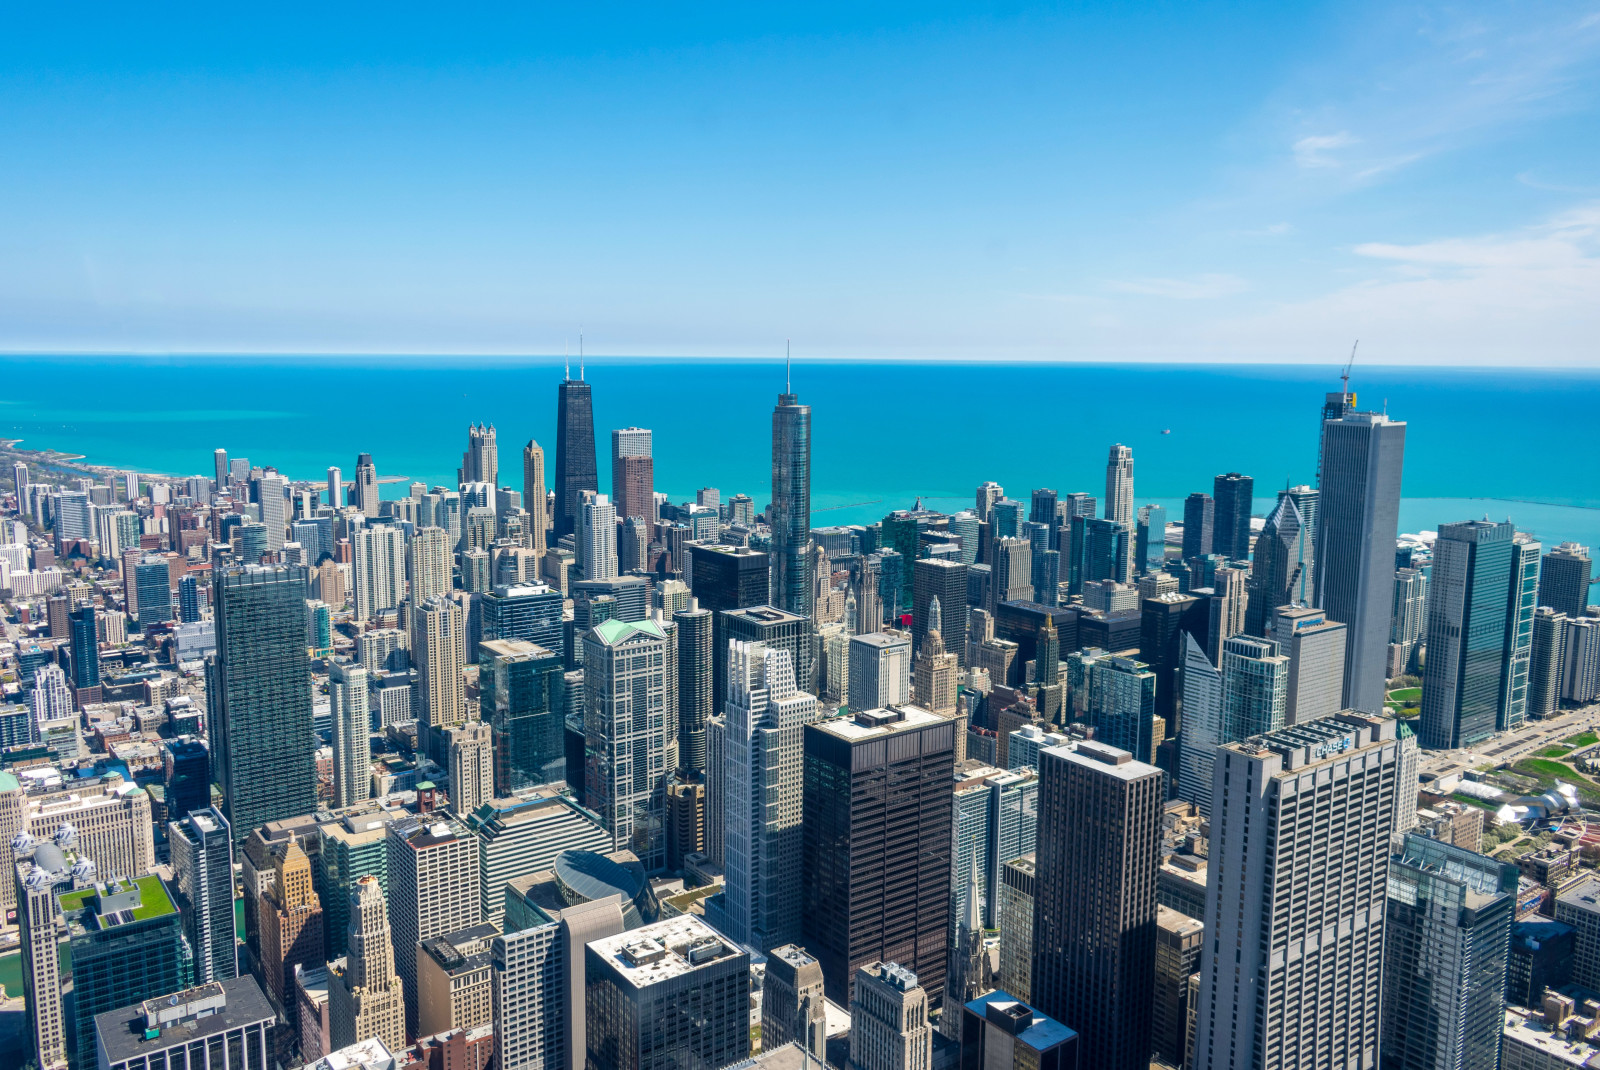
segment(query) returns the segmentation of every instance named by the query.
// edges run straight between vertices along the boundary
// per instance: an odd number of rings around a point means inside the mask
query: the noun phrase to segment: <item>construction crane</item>
[[[1348,396],[1348,383],[1352,366],[1356,355],[1356,351],[1359,344],[1358,338],[1353,345],[1350,357],[1343,369],[1341,376],[1343,386],[1341,391]]]

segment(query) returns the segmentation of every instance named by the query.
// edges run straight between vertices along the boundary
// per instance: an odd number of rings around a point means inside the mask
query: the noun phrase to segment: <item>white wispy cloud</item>
[[[1335,134],[1305,136],[1293,143],[1293,152],[1297,164],[1304,168],[1319,168],[1340,166],[1341,161],[1330,154],[1334,151],[1357,144],[1359,140],[1346,131]]]
[[[1181,278],[1146,277],[1111,281],[1106,288],[1115,292],[1168,298],[1180,300],[1202,300],[1222,298],[1242,293],[1250,288],[1247,281],[1235,275],[1213,273]]]

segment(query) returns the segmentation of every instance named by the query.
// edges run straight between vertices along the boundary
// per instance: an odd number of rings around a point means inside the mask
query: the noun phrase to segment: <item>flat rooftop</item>
[[[852,743],[885,737],[901,732],[949,722],[951,720],[912,704],[857,712],[848,717],[841,717],[819,722],[812,727]]]
[[[739,948],[695,915],[681,915],[673,918],[589,943],[586,947],[610,963],[620,976],[638,990],[672,978],[688,974],[708,964],[744,954]]]
[[[95,1023],[112,1063],[128,1061],[175,1046],[185,1045],[255,1023],[272,1024],[276,1014],[254,978],[249,975],[206,985],[162,999],[147,1001],[96,1015]],[[159,1026],[156,1036],[146,1036],[153,1018]]]

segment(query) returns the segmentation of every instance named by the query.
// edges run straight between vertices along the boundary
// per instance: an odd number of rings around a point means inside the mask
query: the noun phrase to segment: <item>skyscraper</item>
[[[814,621],[809,557],[811,454],[811,406],[799,404],[797,394],[789,392],[786,381],[786,390],[779,398],[772,417],[771,483],[772,499],[770,522],[771,534],[773,605]]]
[[[220,812],[208,806],[168,824],[176,898],[187,941],[194,957],[194,983],[203,985],[237,976],[231,830]]]
[[[1249,557],[1251,529],[1250,522],[1253,499],[1253,478],[1236,472],[1231,472],[1215,476],[1213,494],[1214,503],[1213,552],[1233,561],[1246,561]]]
[[[878,632],[851,638],[848,645],[850,702],[854,708],[871,709],[893,705],[903,705],[911,701],[911,645],[909,637],[902,634]]]
[[[916,972],[896,962],[874,961],[860,966],[853,976],[853,995],[850,1001],[850,1061],[852,1070],[928,1070],[932,1065],[932,1030],[928,1022],[928,995]],[[952,1007],[946,1013],[960,1014],[960,1007]]]
[[[700,606],[712,615],[713,715],[719,711],[726,698],[726,641],[723,611],[768,604],[770,555],[745,547],[691,545],[689,549],[691,589]]]
[[[1085,1064],[1117,1070],[1147,1070],[1152,1044],[1156,934],[1156,876],[1160,863],[1163,772],[1118,749],[1093,742],[1044,749],[1040,755],[1040,803],[1036,858],[1034,956],[1031,981],[1032,1002],[1050,1016],[1080,1032]]]
[[[654,499],[652,431],[642,428],[630,427],[611,431],[611,497],[618,517],[636,517],[651,521],[657,519]]]
[[[1561,671],[1566,617],[1548,606],[1541,606],[1536,609],[1533,622],[1530,656],[1528,716],[1544,719],[1559,708],[1562,686]]]
[[[1285,724],[1296,724],[1341,712],[1347,626],[1328,619],[1324,611],[1302,606],[1283,606],[1274,610],[1266,634],[1278,644],[1279,651],[1288,658],[1288,671]]]
[[[1406,425],[1381,414],[1349,412],[1338,419],[1323,421],[1319,512],[1317,520],[1315,575],[1316,605],[1349,628],[1346,651],[1345,708],[1378,714],[1384,707],[1387,662],[1384,654],[1390,631],[1397,528]]]
[[[1529,694],[1529,678],[1533,639],[1533,621],[1539,583],[1541,544],[1528,535],[1519,532],[1513,537],[1508,590],[1508,604],[1502,670],[1501,695],[1497,727],[1499,731],[1514,731],[1526,722]]]
[[[550,523],[548,510],[544,452],[535,440],[530,439],[523,449],[524,507],[529,512],[532,540],[530,546],[541,559],[546,551],[546,533]]]
[[[158,555],[146,555],[138,563],[135,569],[135,581],[137,589],[137,616],[141,630],[173,619],[171,592],[171,574],[166,558]]]
[[[471,483],[486,483],[493,487],[498,487],[498,452],[496,431],[492,425],[485,426],[480,423],[469,426],[468,442],[458,474],[458,484]]]
[[[267,821],[309,813],[315,808],[314,738],[311,714],[312,698],[305,628],[306,568],[282,565],[237,567],[223,570],[213,581],[217,654],[206,663],[206,684],[214,769],[223,794],[224,808],[236,842]]]
[[[404,985],[397,973],[385,895],[378,878],[370,874],[359,878],[350,892],[348,909],[349,923],[346,937],[347,957],[342,964],[331,964],[329,971],[328,1018],[330,1042],[338,1049],[371,1037],[379,1038],[392,1053],[404,1048],[406,1034]]]
[[[968,608],[967,597],[968,568],[957,561],[941,558],[921,558],[915,560],[913,572],[913,638],[926,635],[930,624],[932,604],[936,598],[940,606],[941,628],[945,651],[956,655],[959,661],[965,658]]]
[[[329,690],[333,751],[333,804],[335,808],[350,807],[371,795],[371,753],[370,704],[367,669],[353,664],[334,661],[329,664]]]
[[[445,730],[446,766],[450,780],[450,798],[454,812],[463,819],[477,810],[482,804],[495,797],[493,735],[490,725],[480,719],[453,726]]]
[[[466,708],[462,669],[466,662],[465,617],[460,603],[450,598],[434,598],[412,608],[410,656],[417,673],[419,746],[434,760],[442,765],[446,757],[441,731],[464,720]]]
[[[1128,533],[1127,546],[1131,549],[1134,542],[1133,505],[1134,486],[1133,477],[1133,460],[1131,448],[1117,443],[1111,447],[1106,468],[1104,518],[1121,524]],[[1116,578],[1121,582],[1131,582],[1133,570],[1132,553],[1127,553],[1121,563],[1122,574]]]
[[[336,466],[329,466],[326,472],[326,481],[327,503],[335,513],[341,512],[345,505],[345,497],[341,469]],[[224,485],[219,481],[219,488]]]
[[[581,496],[579,508],[580,512],[577,539],[583,580],[609,580],[618,576],[616,511],[607,495],[596,493],[586,493]]]
[[[361,528],[352,536],[354,595],[356,619],[365,621],[384,611],[397,608],[405,596],[406,565],[404,531],[396,525],[380,524]]]
[[[293,1006],[294,970],[296,965],[315,966],[327,962],[323,915],[320,898],[315,890],[312,863],[297,839],[275,847],[271,860],[272,880],[261,891],[258,904],[259,914],[258,937],[261,970],[268,988],[281,1007]]]
[[[371,517],[380,516],[380,491],[375,465],[369,453],[360,453],[358,457],[354,490],[355,496],[355,504],[363,515]],[[335,509],[339,508],[338,502],[334,504]]]
[[[214,451],[214,468],[215,484],[219,493],[226,489],[229,479],[229,462],[227,450],[219,448]],[[23,493],[19,485],[18,490],[19,501]]]
[[[98,645],[99,641],[95,607],[92,602],[85,601],[73,608],[69,614],[71,669],[72,686],[76,705],[81,706],[99,701],[101,680]]]
[[[713,633],[712,613],[699,606],[698,599],[691,598],[687,609],[674,613],[672,619],[676,627],[678,679],[678,711],[680,764],[687,773],[704,773],[706,765],[706,723],[712,715],[713,683],[714,679],[712,639]]]
[[[708,918],[735,941],[764,951],[799,940],[800,933],[802,875],[802,737],[804,726],[817,720],[817,699],[796,687],[790,651],[733,640],[729,655],[729,696],[726,706],[726,753],[718,782],[723,794],[725,880],[722,897],[707,906]]]
[[[508,797],[521,790],[566,779],[563,739],[564,713],[560,703],[565,664],[557,653],[523,639],[486,640],[479,644],[480,713],[493,730],[494,797]]]
[[[1184,509],[1182,555],[1183,560],[1192,560],[1212,553],[1214,525],[1214,498],[1201,492],[1190,493],[1185,502]]]
[[[1499,1070],[1511,925],[1515,919],[1519,872],[1515,863],[1499,862],[1470,850],[1413,833],[1405,836],[1402,851],[1390,861],[1386,910],[1381,1051],[1385,1062],[1398,1066],[1448,1066],[1471,1070]]]
[[[936,596],[930,602],[927,626],[920,651],[913,666],[913,696],[916,703],[933,712],[943,715],[954,715],[957,709],[957,690],[958,662],[956,656],[945,651],[943,641],[941,604]]]
[[[820,960],[830,999],[845,1000],[856,971],[897,948],[932,991],[942,991],[945,976],[952,865],[952,803],[955,721],[912,707],[898,710],[867,711],[806,726],[804,736],[802,944]]]
[[[585,737],[589,764],[584,778],[589,808],[599,815],[617,850],[632,850],[649,873],[664,869],[666,861],[664,786],[669,769],[669,706],[668,687],[669,637],[655,620],[630,623],[609,619],[584,634]]]
[[[396,972],[403,983],[407,1028],[414,1031],[418,1013],[417,996],[418,958],[421,941],[455,932],[480,922],[479,857],[475,838],[459,821],[443,820],[426,825],[411,821],[390,822],[387,831],[387,902]]]
[[[1494,735],[1499,724],[1511,588],[1511,573],[1514,526],[1510,523],[1470,522],[1440,525],[1429,593],[1427,661],[1424,670],[1420,738],[1423,745],[1434,749],[1472,746]]]
[[[557,539],[576,534],[579,520],[580,493],[585,490],[598,491],[591,389],[583,379],[580,364],[580,380],[564,379],[558,389],[558,396],[554,533]]]
[[[410,582],[410,598],[413,605],[435,598],[447,596],[452,590],[453,547],[448,532],[436,526],[423,526],[416,529],[407,548]],[[363,542],[362,535],[375,535],[376,531],[357,532],[357,544]],[[393,529],[376,529],[382,531]]]
[[[1548,606],[1570,618],[1581,616],[1588,605],[1592,565],[1588,547],[1572,542],[1566,542],[1544,555],[1538,590],[1538,605]]]
[[[1213,770],[1205,939],[1192,1066],[1197,1070],[1248,1066],[1268,1070],[1314,1066],[1377,1067],[1388,852],[1393,824],[1400,751],[1393,720],[1341,714],[1219,747]],[[1292,864],[1296,880],[1278,877]]]
[[[1294,499],[1286,490],[1280,493],[1277,505],[1268,516],[1254,549],[1254,558],[1250,573],[1248,602],[1244,630],[1250,635],[1264,635],[1271,622],[1273,609],[1294,603],[1310,606],[1314,595],[1312,580],[1314,561],[1311,530],[1302,516]]]

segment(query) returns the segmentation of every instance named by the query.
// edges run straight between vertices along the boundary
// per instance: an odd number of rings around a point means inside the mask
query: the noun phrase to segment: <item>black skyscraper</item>
[[[1184,504],[1182,558],[1187,561],[1212,553],[1214,521],[1214,502],[1211,496],[1196,492],[1189,495]]]
[[[563,380],[558,389],[554,532],[557,539],[577,531],[580,493],[585,490],[598,491],[591,387],[581,380]]]
[[[678,660],[679,759],[681,768],[690,773],[704,773],[706,761],[706,722],[713,714],[713,614],[691,599],[690,607],[674,614]]]
[[[772,503],[770,521],[773,564],[772,605],[811,620],[813,613],[809,550],[810,530],[810,505],[811,411],[809,406],[800,404],[796,394],[786,392],[780,396],[773,412],[771,454]],[[802,688],[810,688],[810,678],[796,680]]]
[[[690,545],[690,562],[691,590],[700,607],[712,614],[713,716],[721,714],[726,697],[727,636],[722,611],[769,604],[769,554],[745,548],[716,545]]]
[[[1235,561],[1248,561],[1250,544],[1250,522],[1253,494],[1253,479],[1235,472],[1216,476],[1214,480],[1214,501],[1213,552]]]

